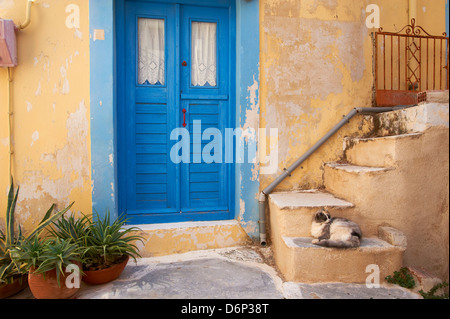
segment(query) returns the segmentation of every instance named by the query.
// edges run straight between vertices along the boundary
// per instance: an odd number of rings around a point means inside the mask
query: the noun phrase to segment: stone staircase
[[[368,265],[378,265],[382,279],[401,267],[403,255],[406,247],[396,246],[378,238],[375,234],[365,235],[359,248],[351,249],[342,249],[324,248],[311,244],[310,226],[314,213],[320,209],[326,207],[332,215],[357,220],[358,212],[354,204],[338,198],[331,194],[326,192],[314,190],[315,191],[306,191],[279,193],[274,193],[269,196],[270,222],[272,231],[271,236],[276,263],[286,280],[290,281],[310,283],[327,282],[364,283],[369,274],[366,270]],[[365,224],[360,224],[364,235],[367,228]]]
[[[420,161],[422,152],[427,152],[427,140],[424,136],[429,126],[424,125],[419,129],[399,122],[402,128],[394,133],[383,130],[382,124],[374,129],[375,136],[370,138],[344,138],[344,157],[342,161],[324,164],[323,183],[324,189],[273,193],[269,197],[271,239],[277,265],[287,281],[311,283],[328,282],[363,283],[373,271],[370,265],[378,266],[381,282],[387,276],[398,270],[403,266],[406,247],[406,235],[395,227],[407,219],[403,192],[408,190],[410,184],[421,183],[414,176],[412,161]],[[325,248],[311,244],[310,227],[314,213],[323,208],[327,208],[332,216],[349,218],[359,224],[363,233],[363,239],[360,247],[352,249]],[[419,111],[415,109],[406,117],[408,123],[417,122]],[[394,115],[385,114],[377,116],[376,121],[386,123]],[[394,114],[395,119],[400,118],[399,114]]]

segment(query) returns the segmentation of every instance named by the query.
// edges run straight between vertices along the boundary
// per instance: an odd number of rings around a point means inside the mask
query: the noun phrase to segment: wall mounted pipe
[[[265,212],[266,208],[266,201],[267,197],[286,177],[291,176],[292,172],[294,171],[307,159],[334,135],[337,131],[348,123],[356,114],[374,114],[394,111],[411,107],[416,105],[405,105],[407,106],[386,107],[354,108],[336,125],[323,137],[303,155],[287,169],[285,168],[283,173],[278,177],[260,193],[258,201],[259,201],[259,231],[260,243],[263,247],[267,244],[266,225],[266,216]]]
[[[12,89],[12,85],[13,79],[12,72],[12,68],[8,67],[7,70],[7,84],[8,106],[8,127],[9,149],[9,170],[10,182],[12,182],[13,176],[13,158],[14,154],[13,143],[13,131],[12,133],[13,125],[13,112]]]
[[[27,4],[26,13],[26,18],[24,22],[18,26],[17,25],[17,30],[22,30],[26,28],[31,22],[31,10],[32,4],[33,4],[35,0],[28,0]]]

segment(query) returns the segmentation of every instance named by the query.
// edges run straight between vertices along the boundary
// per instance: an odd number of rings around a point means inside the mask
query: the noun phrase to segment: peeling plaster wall
[[[371,106],[372,94],[372,45],[365,23],[365,6],[368,1],[301,1],[265,0],[261,2],[263,15],[261,21],[261,117],[262,127],[279,128],[279,166],[277,174],[261,177],[261,188],[266,187],[284,168],[289,166],[338,122],[355,106]],[[276,190],[285,190],[293,188],[316,188],[321,186],[322,172],[321,167],[322,162],[339,159],[342,151],[342,142],[338,138],[358,131],[358,127],[366,127],[362,118],[353,121],[351,125],[342,130],[306,162],[288,179],[279,186]]]
[[[305,152],[348,113],[354,107],[372,107],[373,67],[373,49],[371,35],[372,30],[366,27],[366,7],[370,4],[377,4],[380,8],[380,22],[384,30],[397,31],[408,23],[408,1],[329,0],[260,0],[261,72],[261,98],[260,102],[261,127],[279,128],[279,162],[278,173],[271,175],[262,175],[260,189],[264,188]],[[362,117],[356,117],[324,146],[304,163],[293,175],[278,186],[277,190],[318,188],[322,186],[322,163],[338,160],[342,157],[342,138],[345,136],[366,134],[372,127],[369,119]],[[432,14],[418,14],[418,23],[431,32],[438,30],[445,30],[444,0],[430,2],[418,1],[418,7],[427,7]]]
[[[74,211],[91,212],[90,140],[89,121],[89,39],[88,0],[80,0],[76,1],[80,11],[80,29],[68,28],[65,21],[70,14],[66,12],[66,7],[75,1],[64,0],[39,0],[32,6],[31,17],[31,24],[25,29],[17,33],[19,66],[13,69],[13,103],[14,107],[13,142],[14,151],[13,174],[16,186],[20,186],[19,199],[16,211],[18,222],[28,229],[38,222],[53,203],[60,209],[75,200]],[[9,188],[8,168],[9,164],[8,145],[9,147],[7,108],[7,69],[0,68],[0,219],[4,218],[4,213],[6,206],[6,195]],[[1,0],[0,5],[0,18],[13,19],[17,26],[25,19],[26,0]]]

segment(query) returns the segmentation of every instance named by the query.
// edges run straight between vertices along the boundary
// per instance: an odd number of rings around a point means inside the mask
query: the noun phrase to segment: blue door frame
[[[181,110],[185,111],[186,128],[190,133],[190,142],[193,142],[193,125],[196,120],[203,121],[205,129],[212,126],[224,134],[225,128],[233,128],[235,104],[234,84],[235,56],[230,52],[235,52],[235,8],[230,1],[220,1],[219,6],[192,6],[200,1],[180,0],[175,3],[139,2],[130,0],[124,2],[126,10],[116,10],[116,14],[125,15],[116,26],[116,41],[124,51],[117,50],[117,66],[118,74],[124,74],[116,79],[118,85],[117,122],[117,136],[119,203],[119,211],[124,212],[133,224],[190,221],[223,220],[234,218],[234,163],[194,163],[192,148],[190,162],[177,164],[172,162],[169,154],[176,141],[169,141],[170,131],[182,127],[183,116]],[[156,19],[165,21],[165,84],[138,84],[137,77],[138,36],[137,27],[139,19]],[[181,60],[187,61],[185,65],[190,65],[191,49],[191,24],[196,21],[217,23],[217,86],[191,86],[190,67],[182,67]]]
[[[95,0],[89,2],[90,56],[90,81],[91,155],[92,209],[102,216],[106,211],[110,211],[113,218],[117,218],[122,212],[119,207],[118,200],[119,185],[118,180],[118,174],[119,170],[117,148],[119,138],[116,134],[118,122],[117,106],[121,98],[117,93],[118,82],[115,80],[123,77],[123,70],[116,68],[116,63],[120,56],[121,49],[125,49],[124,42],[115,37],[116,32],[115,26],[124,22],[120,12],[124,7],[124,0]],[[236,11],[236,97],[235,127],[246,127],[249,120],[254,122],[254,115],[259,113],[259,0],[234,0]],[[258,239],[258,220],[259,214],[256,199],[259,193],[259,177],[256,165],[251,163],[236,163],[235,168],[235,185],[234,218],[238,219],[243,228],[251,238]],[[221,0],[199,0],[194,3],[205,5],[223,6],[226,2]],[[249,136],[245,141],[245,148],[257,144],[256,137]],[[104,39],[97,39],[93,36],[96,30],[103,30],[105,35]],[[166,0],[160,0],[164,3],[174,3],[178,1]],[[253,117],[247,119],[248,114]]]

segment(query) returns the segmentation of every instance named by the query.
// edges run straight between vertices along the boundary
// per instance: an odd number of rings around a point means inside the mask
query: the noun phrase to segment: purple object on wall
[[[12,20],[8,20],[0,19],[0,67],[14,67],[18,65],[17,56],[17,48],[14,22]]]

